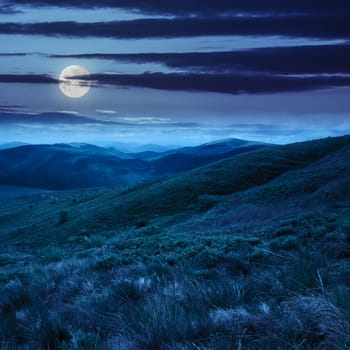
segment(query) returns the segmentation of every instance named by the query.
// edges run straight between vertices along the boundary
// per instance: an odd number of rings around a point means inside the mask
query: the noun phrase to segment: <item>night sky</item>
[[[191,145],[231,137],[269,142],[282,143],[350,133],[350,0],[146,0],[8,0],[0,0],[0,111],[1,143],[17,141],[33,143],[81,142],[109,145],[119,142],[126,143],[173,145]],[[91,73],[87,80],[91,90],[82,98],[69,98],[62,93],[58,85],[60,72],[69,65],[80,65]]]

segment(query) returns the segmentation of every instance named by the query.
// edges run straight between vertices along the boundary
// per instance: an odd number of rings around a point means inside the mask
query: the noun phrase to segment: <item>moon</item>
[[[65,68],[61,73],[59,77],[59,87],[63,94],[71,98],[81,98],[89,92],[90,88],[90,84],[88,80],[82,79],[74,79],[74,77],[83,77],[91,75],[84,67],[77,65],[72,65]]]

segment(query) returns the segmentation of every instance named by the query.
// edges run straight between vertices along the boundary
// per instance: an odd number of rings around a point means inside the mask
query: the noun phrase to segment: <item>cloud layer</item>
[[[0,23],[0,34],[44,35],[48,36],[91,37],[99,37],[129,39],[154,38],[170,38],[204,36],[239,35],[265,36],[278,35],[293,37],[324,38],[331,38],[350,39],[349,17],[342,14],[335,16],[312,16],[266,17],[233,17],[213,18],[209,17],[203,18],[189,18],[177,17],[170,19],[158,18],[108,22],[84,23],[69,21],[65,22],[19,23]]]
[[[350,77],[341,77],[337,76],[325,77],[316,76],[310,77],[294,77],[282,76],[260,75],[220,74],[215,74],[167,73],[146,73],[137,75],[117,74],[95,74],[90,76],[90,79],[100,84],[116,85],[121,86],[130,86],[145,87],[157,89],[174,90],[200,91],[237,94],[248,93],[252,94],[257,93],[267,93],[293,91],[306,91],[310,90],[350,85]]]
[[[92,74],[87,78],[96,86],[128,86],[167,90],[174,90],[210,92],[237,94],[245,94],[270,93],[294,91],[306,91],[336,87],[350,86],[350,76],[303,76],[297,77],[257,74],[253,75],[231,74],[233,73],[221,74],[170,73],[144,73],[142,74]],[[44,75],[10,75],[0,75],[0,82],[13,83],[58,83],[57,79]],[[81,77],[74,77],[77,79],[87,79],[85,75]]]
[[[111,60],[140,63],[161,63],[170,68],[177,68],[208,72],[261,72],[283,74],[315,74],[350,73],[350,45],[328,45],[316,46],[285,47],[267,48],[238,51],[216,52],[168,53],[112,54],[88,54],[66,55],[52,55],[49,57],[56,58],[95,59]]]
[[[185,15],[208,14],[220,14],[249,12],[257,14],[284,14],[288,13],[309,14],[313,15],[318,14],[340,13],[349,12],[349,2],[346,0],[312,0],[307,1],[303,0],[248,0],[219,0],[170,0],[166,1],[162,0],[131,0],[74,0],[11,0],[7,2],[12,5],[53,6],[87,8],[108,7],[117,8],[155,14],[168,14]]]

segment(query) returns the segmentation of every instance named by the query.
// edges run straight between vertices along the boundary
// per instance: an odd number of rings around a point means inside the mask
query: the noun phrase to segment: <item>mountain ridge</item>
[[[21,186],[55,190],[104,186],[130,186],[150,179],[177,173],[195,168],[223,158],[229,157],[236,153],[247,152],[264,145],[255,145],[248,141],[238,140],[232,141],[217,142],[215,147],[221,147],[221,151],[211,151],[211,155],[207,155],[207,152],[201,153],[201,146],[187,148],[185,155],[183,148],[171,152],[157,153],[157,157],[150,159],[119,151],[111,147],[107,148],[81,143],[43,145],[25,145],[0,151],[0,184],[6,185]]]
[[[291,171],[301,172],[306,168],[328,156],[331,158],[350,145],[350,136],[332,138],[280,146],[274,146],[239,154],[193,170],[160,179],[153,179],[138,185],[126,188],[104,188],[94,191],[87,190],[82,196],[77,193],[65,192],[55,194],[55,204],[40,196],[35,197],[39,206],[27,209],[19,215],[14,212],[11,217],[21,229],[16,233],[14,237],[24,237],[28,235],[38,237],[43,242],[47,241],[47,226],[52,234],[62,239],[84,228],[89,232],[98,232],[102,230],[118,230],[126,227],[145,226],[156,224],[167,227],[174,225],[181,225],[194,216],[199,218],[204,213],[219,205],[228,198],[237,194],[238,198],[248,191],[254,191],[262,186],[266,186],[279,177]],[[62,210],[68,212],[69,220],[62,226],[57,226],[57,218]],[[0,236],[2,240],[12,236],[15,232],[6,230],[0,230]],[[22,199],[23,206],[29,205],[31,198]],[[9,218],[4,213],[0,220],[6,222]],[[14,207],[18,208],[18,203],[14,200]],[[316,180],[311,179],[311,183]]]

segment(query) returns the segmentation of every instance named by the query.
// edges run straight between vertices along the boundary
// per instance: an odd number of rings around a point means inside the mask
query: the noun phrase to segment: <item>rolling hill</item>
[[[6,204],[7,211],[0,218],[3,223],[9,220],[16,223],[15,237],[24,237],[29,234],[33,237],[39,237],[42,242],[48,239],[47,234],[47,226],[53,236],[64,238],[82,228],[95,232],[104,229],[108,230],[126,226],[147,225],[152,222],[165,223],[181,223],[189,219],[193,221],[193,216],[199,220],[199,215],[209,209],[218,205],[232,195],[242,196],[248,190],[253,191],[260,186],[268,185],[272,181],[277,181],[284,174],[298,178],[303,174],[304,169],[312,168],[313,164],[327,157],[332,157],[332,153],[339,151],[350,144],[350,136],[333,138],[265,148],[239,154],[199,168],[170,177],[159,179],[154,179],[131,188],[125,190],[109,188],[92,191],[86,190],[82,196],[66,192],[55,194],[56,202],[53,206],[48,199],[38,195],[34,206],[30,204],[31,198],[24,198],[20,204],[14,199],[14,207],[12,211],[10,203]],[[57,219],[61,211],[69,212],[69,220],[62,226],[57,226]],[[0,229],[0,236],[6,232],[6,239],[14,233],[7,229]],[[236,208],[241,200],[239,196],[232,208]],[[339,162],[339,167],[347,167],[346,162]],[[342,174],[339,169],[335,167],[335,174]],[[307,187],[306,183],[301,185],[302,189]],[[289,175],[292,171],[296,171],[295,175]],[[271,198],[267,197],[267,202],[271,203]],[[291,185],[296,181],[288,180]],[[281,195],[277,189],[276,196]],[[294,187],[292,193],[297,193]],[[309,184],[310,189],[315,185]],[[251,206],[255,205],[254,199]],[[263,202],[262,207],[267,204]]]
[[[234,138],[224,139],[202,144],[197,146],[191,146],[176,148],[170,150],[164,151],[148,150],[140,152],[133,153],[129,153],[130,157],[144,159],[155,160],[177,154],[186,155],[196,157],[203,157],[218,156],[226,154],[233,151],[236,151],[241,148],[252,147],[259,147],[268,146],[269,144],[259,142],[243,140]]]
[[[297,143],[283,146],[274,146],[236,155],[173,177],[138,186],[122,193],[116,198],[118,206],[123,213],[123,220],[135,220],[141,217],[145,219],[163,216],[173,215],[174,213],[185,212],[190,209],[197,206],[203,196],[210,195],[229,195],[236,192],[240,192],[269,182],[278,176],[290,170],[301,169],[348,145],[350,141],[350,136],[334,138]]]
[[[9,349],[8,344],[31,349],[112,349],[139,350],[200,348],[218,350],[231,348],[262,349],[346,349],[350,341],[349,270],[350,244],[350,136],[251,150],[177,175],[151,180],[127,189],[109,187],[80,190],[28,192],[20,197],[10,197],[0,202],[0,273],[0,336],[2,349]]]
[[[207,198],[208,206],[212,205],[213,209],[209,210],[202,214],[193,216],[186,224],[182,225],[182,229],[203,232],[209,232],[218,227],[230,230],[247,225],[251,228],[265,227],[280,221],[291,216],[305,215],[312,212],[327,213],[332,212],[347,202],[350,204],[350,144],[303,168],[293,169],[282,174],[266,184],[228,195],[219,200],[215,196]]]
[[[8,143],[0,144],[0,150],[13,148],[26,145],[25,143],[19,142],[12,142]]]
[[[152,176],[149,164],[141,160],[121,158],[119,153],[112,150],[105,149],[89,145],[37,145],[24,146],[0,151],[0,184],[60,190],[64,189],[90,187],[115,185],[123,186],[142,181]]]
[[[21,186],[54,190],[62,190],[78,188],[110,186],[116,186],[120,187],[134,185],[149,179],[181,172],[241,153],[247,152],[265,146],[241,140],[225,140],[212,144],[176,150],[170,152],[158,153],[151,152],[152,158],[148,157],[151,153],[129,154],[110,148],[104,148],[86,144],[27,145],[8,149],[0,150],[0,184],[16,186]]]

